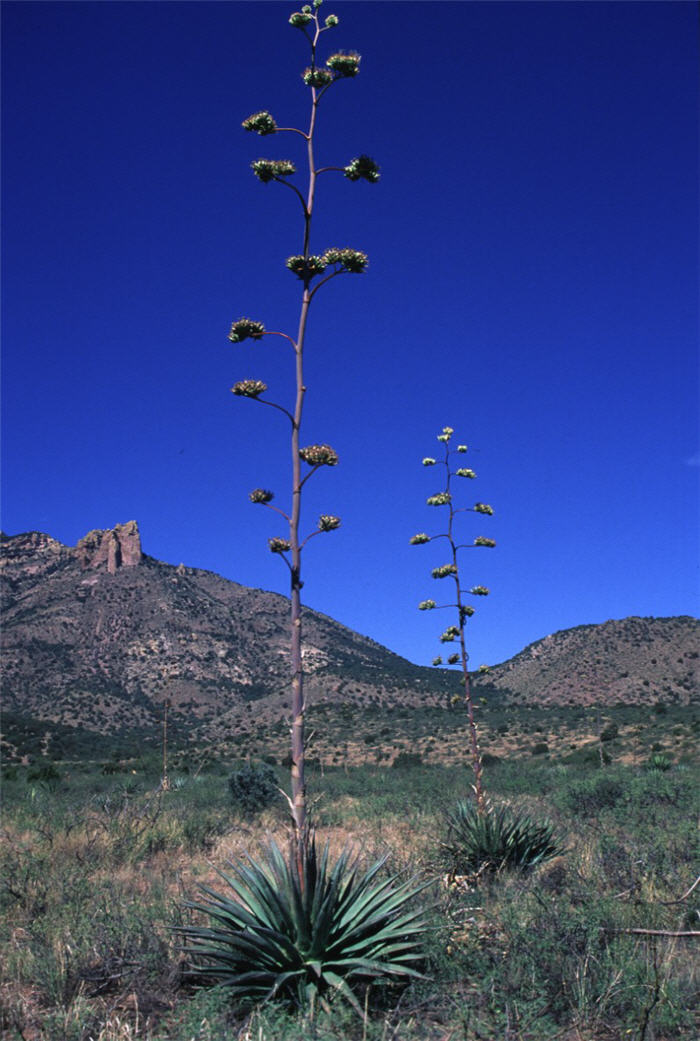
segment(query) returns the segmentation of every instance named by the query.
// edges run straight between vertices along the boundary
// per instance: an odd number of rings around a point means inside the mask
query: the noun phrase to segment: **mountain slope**
[[[495,689],[507,692],[516,703],[565,704],[678,702],[682,704],[697,699],[700,689],[700,622],[689,616],[670,618],[651,618],[631,617],[557,632],[531,644],[513,658],[492,670],[490,678]]]
[[[162,563],[142,553],[135,522],[105,532],[92,532],[73,549],[37,532],[2,538],[2,572],[4,689],[6,710],[67,724],[79,724],[106,731],[151,727],[162,718],[164,699],[169,699],[173,715],[205,734],[211,725],[229,726],[255,701],[257,716],[281,715],[286,707],[288,687],[289,604],[282,596],[244,587],[210,572]],[[310,698],[349,698],[361,704],[389,696],[409,701],[444,702],[451,678],[411,663],[321,614],[305,611],[303,656]]]
[[[131,731],[152,732],[160,723],[167,698],[173,722],[184,725],[192,736],[204,738],[238,730],[243,721],[283,719],[288,707],[288,601],[279,595],[241,586],[210,572],[163,563],[143,554],[135,521],[108,531],[92,531],[71,548],[40,532],[0,537],[3,617],[2,639],[4,710],[28,718],[112,734]],[[545,637],[475,681],[476,692],[497,701],[544,705],[692,700],[699,688],[700,623],[690,617],[664,619],[634,618],[582,626]],[[316,612],[304,611],[304,653],[308,699],[313,702],[443,706],[460,686],[455,672],[418,667],[371,640]]]

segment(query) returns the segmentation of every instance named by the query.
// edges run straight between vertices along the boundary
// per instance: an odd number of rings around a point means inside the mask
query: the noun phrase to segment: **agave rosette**
[[[364,871],[356,858],[346,849],[331,867],[327,844],[319,856],[312,838],[299,860],[285,857],[273,841],[259,862],[248,858],[230,865],[231,873],[219,872],[231,892],[228,896],[202,885],[205,900],[184,905],[211,918],[211,927],[195,925],[180,928],[186,940],[185,952],[193,959],[191,974],[202,981],[227,985],[235,996],[252,1005],[274,999],[302,1007],[317,999],[325,1006],[332,995],[339,994],[359,1012],[363,1011],[354,992],[357,986],[385,977],[401,983],[420,976],[421,938],[427,927],[423,911],[413,900],[424,887],[411,881],[401,882],[395,876],[379,877],[386,857]]]

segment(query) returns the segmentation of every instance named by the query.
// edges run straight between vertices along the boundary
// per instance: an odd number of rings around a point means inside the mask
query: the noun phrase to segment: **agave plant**
[[[219,872],[231,893],[227,896],[202,885],[206,900],[185,905],[210,917],[210,927],[196,925],[180,927],[186,941],[184,951],[193,959],[191,975],[200,981],[227,985],[242,1002],[254,1005],[271,999],[312,1010],[318,1001],[325,1009],[329,998],[337,993],[361,1013],[355,990],[381,978],[406,983],[411,978],[420,978],[420,937],[427,928],[422,910],[413,901],[424,886],[398,881],[395,876],[378,878],[386,857],[363,872],[357,859],[346,849],[331,868],[327,844],[319,857],[313,835],[298,856],[285,857],[273,841],[259,862],[247,857],[230,865],[231,873]]]
[[[474,802],[460,801],[453,810],[447,814],[447,840],[442,846],[450,870],[455,873],[474,873],[493,874],[504,869],[526,871],[564,851],[556,837],[553,826],[549,821],[539,822],[505,804],[495,808],[489,801],[482,813]]]

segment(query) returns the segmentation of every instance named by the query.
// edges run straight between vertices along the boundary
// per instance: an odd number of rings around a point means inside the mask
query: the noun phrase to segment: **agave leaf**
[[[344,979],[339,975],[329,970],[324,970],[324,979],[332,989],[340,993],[361,1017],[363,1014],[363,1010],[352,991]]]

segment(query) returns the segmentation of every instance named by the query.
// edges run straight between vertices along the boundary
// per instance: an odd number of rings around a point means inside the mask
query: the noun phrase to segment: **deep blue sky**
[[[554,630],[629,615],[696,614],[698,581],[697,12],[692,3],[389,3],[327,0],[321,11],[342,21],[324,40],[330,50],[357,49],[363,56],[359,79],[337,84],[322,102],[317,142],[319,164],[342,165],[366,151],[383,166],[377,187],[331,175],[319,179],[313,246],[351,245],[370,254],[368,273],[335,280],[318,296],[307,340],[307,401],[303,442],[328,441],[342,460],[308,484],[308,525],[320,511],[341,514],[344,527],[311,543],[306,555],[305,602],[420,663],[432,660],[447,616],[418,613],[416,603],[446,591],[429,577],[445,551],[407,545],[413,532],[437,530],[442,513],[424,504],[440,484],[422,464],[443,424],[452,425],[480,479],[464,483],[465,505],[479,499],[495,506],[493,519],[465,515],[465,541],[480,533],[498,539],[498,548],[465,555],[466,580],[492,588],[469,625],[473,665],[501,661]],[[282,125],[306,126],[309,92],[298,76],[307,59],[304,37],[286,23],[293,3],[4,3],[3,7],[4,233],[4,531],[42,530],[72,545],[88,530],[137,518],[146,552],[163,560],[211,569],[244,584],[287,592],[287,569],[267,551],[266,538],[284,532],[272,515],[246,501],[253,486],[271,487],[285,506],[289,451],[284,417],[229,393],[235,379],[261,377],[282,400],[291,388],[291,358],[281,339],[230,346],[229,323],[244,314],[294,334],[300,286],[283,261],[301,248],[300,208],[289,190],[255,181],[248,164],[261,156],[304,159],[295,135],[259,139],[239,128],[243,117],[267,107]]]

